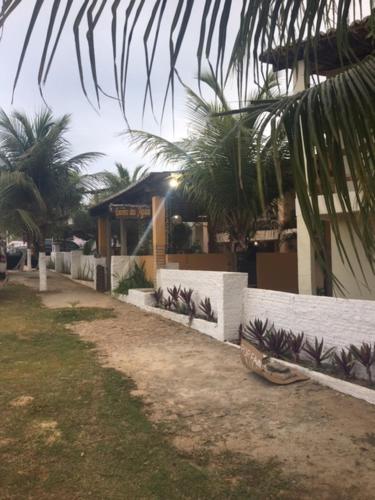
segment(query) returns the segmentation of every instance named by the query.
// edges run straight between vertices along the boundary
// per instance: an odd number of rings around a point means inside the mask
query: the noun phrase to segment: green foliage
[[[115,293],[121,295],[127,295],[130,289],[143,288],[153,288],[153,284],[152,281],[148,280],[146,276],[143,262],[140,266],[135,261],[128,275],[120,279],[118,285],[115,290]]]
[[[98,190],[99,198],[95,202],[99,202],[100,200],[125,189],[135,182],[137,182],[148,174],[148,168],[143,165],[136,166],[132,174],[130,174],[129,169],[119,162],[115,162],[116,172],[106,170],[95,174],[95,177],[102,187]]]
[[[189,126],[189,136],[175,144],[147,132],[131,130],[128,135],[132,143],[145,154],[150,154],[154,159],[181,166],[180,186],[185,195],[208,215],[211,225],[229,233],[233,245],[241,249],[247,247],[247,238],[253,234],[257,220],[264,212],[258,190],[258,145],[262,144],[262,168],[266,190],[266,203],[271,202],[279,193],[273,166],[273,156],[270,149],[265,148],[264,138],[258,134],[257,125],[259,116],[233,115],[218,116],[217,113],[230,111],[222,89],[212,74],[203,74],[201,80],[214,95],[215,100],[211,102],[204,100],[191,89],[187,87],[187,115]],[[275,76],[269,75],[264,86],[247,98],[252,101],[272,97],[277,87]],[[288,170],[289,154],[281,140],[278,148],[284,173]]]
[[[179,224],[173,224],[171,230],[171,245],[174,250],[180,251],[189,249],[189,243],[192,231],[189,225],[185,223]]]
[[[177,70],[180,53],[192,40],[185,35],[195,29],[198,36],[190,51],[197,56],[198,86],[204,77],[203,68],[207,63],[222,88],[235,77],[240,107],[251,116],[264,114],[263,129],[271,131],[271,148],[274,153],[273,169],[280,185],[285,176],[277,150],[282,136],[287,133],[294,183],[302,214],[316,248],[321,265],[329,271],[317,196],[320,185],[332,224],[332,230],[342,258],[354,271],[347,248],[339,232],[338,218],[342,211],[359,264],[361,245],[370,264],[374,268],[375,233],[372,228],[371,218],[375,208],[374,143],[373,139],[375,126],[374,95],[375,56],[374,52],[375,24],[374,2],[366,0],[319,0],[308,2],[297,0],[248,0],[238,9],[238,3],[225,0],[193,0],[183,7],[183,2],[176,2],[172,12],[165,8],[165,2],[156,2],[153,10],[146,8],[147,2],[132,2],[125,16],[119,16],[120,2],[103,3],[92,20],[92,3],[87,1],[74,15],[74,39],[81,83],[84,93],[88,98],[85,77],[90,76],[98,106],[102,93],[98,73],[94,33],[104,25],[99,20],[107,17],[111,8],[112,21],[107,27],[108,38],[112,43],[110,66],[114,68],[114,86],[122,112],[126,117],[127,88],[134,41],[143,38],[145,53],[144,65],[145,69],[143,111],[149,101],[151,110],[155,113],[152,85],[155,68],[155,54],[169,49],[169,66],[165,72],[166,90],[162,111],[163,116],[167,97],[171,93],[173,109],[176,78],[181,81]],[[71,23],[65,23],[62,2],[55,2],[48,17],[38,1],[35,6],[27,28],[14,84],[16,88],[34,28],[49,28],[41,53],[41,61],[38,73],[38,83],[41,89],[47,79],[58,44],[65,40],[58,29],[68,30]],[[263,96],[264,101],[261,107],[248,102],[248,84],[253,79],[261,88],[264,83],[264,64],[269,66],[280,62],[286,57],[285,80],[288,89],[292,90],[294,80],[291,76],[302,58],[305,65],[304,78],[307,88],[303,91],[274,100]],[[320,64],[327,60],[327,51],[318,47],[320,34],[329,31],[329,39],[336,38],[334,59],[338,70],[335,75],[315,86],[308,85]],[[27,0],[8,0],[0,12],[0,27],[24,4]],[[259,160],[256,177],[259,201],[266,202],[268,183],[262,164]],[[353,213],[346,176],[349,171],[353,182],[355,202],[359,207],[359,217]],[[236,162],[235,179],[241,179],[243,162]],[[88,19],[87,44],[82,44],[83,24]],[[246,220],[238,213],[232,215],[233,221]],[[353,50],[359,32],[360,51]],[[276,44],[284,47],[282,53],[274,51]],[[128,23],[131,15],[135,15],[135,23]],[[362,45],[368,57],[363,60]],[[82,54],[82,46],[87,47],[87,54]],[[139,65],[138,58],[134,58],[134,67]],[[23,223],[31,223],[24,215]],[[68,16],[72,4],[65,10]],[[351,29],[358,30],[352,36]],[[88,61],[87,68],[82,61]],[[241,132],[238,143],[242,142]]]
[[[1,109],[0,119],[0,227],[27,234],[29,240],[34,241],[43,249],[45,238],[65,226],[73,211],[78,208],[82,198],[85,185],[90,182],[87,176],[81,177],[79,171],[101,155],[98,153],[84,153],[69,158],[70,147],[66,138],[71,116],[65,115],[60,118],[54,118],[51,111],[45,110],[38,113],[31,119],[25,114],[15,111],[9,116]]]
[[[89,239],[91,240],[86,241],[83,247],[83,255],[91,255],[93,252],[93,248],[95,244],[95,240],[93,239]]]
[[[294,498],[295,478],[284,477],[277,463],[250,461],[227,454],[221,457],[211,453],[205,458],[196,453],[186,456],[171,445],[170,435],[163,426],[149,420],[141,399],[134,397],[135,382],[117,371],[100,365],[93,344],[82,340],[68,329],[66,324],[75,321],[101,320],[114,315],[109,309],[74,308],[55,311],[42,306],[36,293],[24,287],[11,285],[1,290],[0,311],[0,362],[1,480],[1,498],[7,498],[48,500],[52,498],[69,499],[166,499],[170,500],[207,499],[279,498],[282,489],[284,499]],[[31,403],[23,407],[12,406],[11,402],[23,395],[31,396]]]
[[[93,321],[101,319],[105,319],[110,318],[115,316],[113,310],[109,309],[99,308],[77,307],[58,309],[51,311],[51,315],[54,321],[63,324],[69,324],[74,322],[85,321]]]

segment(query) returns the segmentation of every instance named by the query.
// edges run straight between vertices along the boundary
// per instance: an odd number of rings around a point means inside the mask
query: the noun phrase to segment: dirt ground
[[[216,452],[226,451],[243,454],[257,460],[277,459],[287,471],[302,479],[308,498],[375,499],[375,406],[338,393],[309,381],[289,386],[273,386],[247,372],[241,364],[238,349],[216,341],[183,326],[117,301],[51,272],[49,279],[50,291],[41,295],[47,307],[89,306],[114,308],[118,317],[74,325],[73,330],[84,339],[95,342],[103,364],[116,368],[132,378],[137,386],[136,392],[146,403],[149,414],[154,420],[165,423],[171,439],[176,446],[186,451],[192,451],[204,448]],[[11,276],[12,281],[37,287],[36,273],[24,273]]]

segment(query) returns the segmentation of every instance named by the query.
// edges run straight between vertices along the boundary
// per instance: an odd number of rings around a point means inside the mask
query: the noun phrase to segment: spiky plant
[[[210,298],[207,297],[199,303],[199,310],[203,313],[204,317],[207,321],[216,322],[216,316],[213,310],[211,303]]]
[[[264,341],[266,348],[271,354],[277,358],[283,358],[288,354],[289,350],[288,336],[286,331],[283,329],[277,329],[272,328],[266,333]]]
[[[163,307],[167,310],[172,310],[172,308],[174,305],[174,304],[173,300],[171,296],[166,297],[168,298],[164,298],[162,303]]]
[[[189,289],[183,288],[185,289],[180,290],[179,296],[181,300],[183,309],[182,311],[183,313],[188,315],[190,319],[190,323],[196,314],[196,306],[192,298],[193,290],[194,289]]]
[[[161,307],[163,304],[164,297],[164,293],[161,287],[160,287],[152,293],[155,300],[155,303],[156,307]]]
[[[287,335],[287,340],[290,352],[291,352],[295,361],[298,362],[300,361],[300,354],[303,348],[304,344],[304,334],[303,332],[296,334],[295,334],[290,330],[288,334]]]
[[[351,350],[340,349],[342,350],[339,352],[335,352],[332,357],[332,362],[334,367],[338,369],[346,378],[351,378],[354,366],[354,358]]]
[[[173,108],[178,63],[186,49],[197,55],[198,80],[206,60],[221,85],[235,72],[239,103],[246,103],[250,76],[261,86],[264,73],[261,64],[273,65],[284,62],[286,86],[291,89],[293,84],[292,71],[298,71],[301,57],[305,65],[304,77],[307,89],[270,102],[267,98],[263,106],[265,120],[261,127],[270,130],[271,141],[275,147],[281,134],[287,129],[295,186],[304,218],[319,254],[323,253],[325,242],[315,187],[320,183],[332,224],[334,236],[343,258],[349,259],[344,239],[340,237],[337,222],[338,212],[344,212],[352,242],[357,235],[368,258],[372,264],[375,237],[371,222],[374,206],[375,178],[373,174],[374,148],[373,142],[375,57],[373,48],[375,38],[373,0],[324,0],[308,1],[252,0],[236,2],[226,0],[156,1],[151,9],[148,2],[99,2],[44,2],[40,0],[35,2],[28,21],[20,24],[17,40],[20,55],[14,83],[16,89],[33,34],[40,30],[48,32],[41,47],[38,81],[41,92],[52,69],[58,46],[66,41],[64,34],[73,24],[76,55],[83,94],[87,97],[89,87],[98,105],[104,94],[99,76],[109,68],[98,68],[98,46],[94,40],[100,29],[112,43],[110,56],[101,59],[113,68],[115,95],[125,117],[128,107],[130,70],[143,62],[133,56],[137,46],[135,40],[143,38],[145,51],[143,111],[148,103],[154,109],[153,83],[155,71],[160,69],[156,55],[169,47],[169,63],[165,71],[165,98],[171,94]],[[327,50],[319,50],[320,33],[328,31],[337,42],[332,48],[338,71],[332,76],[314,86],[308,85],[317,68],[327,60]],[[9,19],[30,4],[29,0],[3,0],[0,12],[0,29],[4,28]],[[359,207],[359,216],[354,218],[349,200],[349,189],[354,189]],[[263,198],[268,188],[260,168],[258,183]],[[248,192],[245,185],[239,185],[239,198]],[[349,171],[353,181],[350,187],[344,181]],[[239,162],[235,176],[240,179],[243,169]],[[241,110],[242,114],[255,112],[252,106]],[[339,204],[331,203],[334,192],[338,194]],[[283,51],[272,50],[280,43],[287,49]],[[274,169],[283,175],[279,162],[275,162]],[[197,34],[194,44],[190,35],[195,28]],[[92,86],[86,85],[90,74]],[[355,50],[360,34],[359,50]],[[88,43],[82,44],[84,35]]]
[[[175,285],[171,288],[168,287],[167,290],[172,300],[174,308],[177,309],[178,309],[180,296],[181,286],[177,287]]]
[[[193,289],[187,289],[185,288],[181,290],[179,295],[181,299],[181,300],[186,306],[189,309],[192,299]]]
[[[256,319],[252,322],[251,320],[247,325],[242,326],[242,333],[243,337],[247,339],[258,347],[263,348],[265,347],[265,337],[270,327],[267,319],[264,323],[261,319]]]
[[[350,346],[350,350],[355,358],[359,363],[363,365],[366,370],[368,378],[370,384],[372,384],[372,376],[371,369],[375,362],[375,344],[373,347],[370,343],[363,342],[360,347],[353,345]]]
[[[316,336],[315,338],[314,344],[312,344],[307,340],[303,348],[303,349],[307,354],[310,358],[312,358],[316,366],[317,367],[321,367],[322,363],[330,358],[334,349],[334,347],[327,349],[324,348],[324,339],[322,338],[320,342]]]

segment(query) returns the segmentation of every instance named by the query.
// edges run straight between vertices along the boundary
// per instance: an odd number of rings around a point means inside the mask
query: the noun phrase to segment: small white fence
[[[96,287],[96,273],[98,265],[106,265],[106,258],[97,258],[92,255],[84,255],[80,249],[76,251],[66,252],[55,252],[51,254],[51,262],[54,266],[56,272],[65,274],[69,274],[71,278],[84,281],[94,282]]]
[[[313,340],[315,336],[319,338],[324,338],[327,347],[334,346],[342,348],[352,344],[360,344],[364,342],[374,343],[375,339],[375,301],[368,300],[346,299],[308,295],[302,295],[259,289],[245,289],[243,293],[243,323],[255,318],[268,319],[277,328],[290,329],[296,333],[303,331],[308,340]]]

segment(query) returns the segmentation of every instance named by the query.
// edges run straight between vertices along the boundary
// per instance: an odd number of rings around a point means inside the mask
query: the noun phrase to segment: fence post
[[[59,251],[60,252],[55,252],[55,271],[59,273],[63,273],[64,269],[64,253]]]
[[[79,279],[80,275],[81,265],[81,255],[83,254],[82,250],[73,250],[75,251],[71,251],[71,272],[70,274],[72,279]]]

